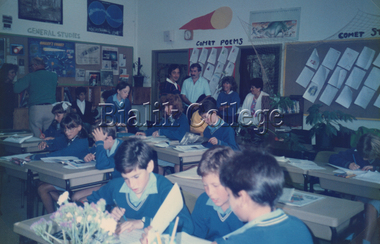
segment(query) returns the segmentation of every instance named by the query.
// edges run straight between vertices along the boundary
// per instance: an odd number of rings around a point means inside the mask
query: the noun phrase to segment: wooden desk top
[[[14,223],[13,230],[16,233],[20,235],[24,236],[37,242],[38,243],[44,243],[42,244],[48,243],[42,238],[36,235],[30,228],[31,225],[35,222],[36,222],[42,218],[46,219],[47,221],[51,220],[50,217],[51,214],[41,216]],[[53,225],[52,233],[56,233],[59,229],[58,225],[54,224]]]

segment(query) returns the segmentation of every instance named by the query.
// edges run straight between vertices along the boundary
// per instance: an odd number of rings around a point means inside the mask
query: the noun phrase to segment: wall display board
[[[284,96],[295,95],[302,95],[305,100],[305,112],[312,105],[316,103],[324,105],[321,110],[339,110],[359,118],[380,119],[380,39],[362,39],[360,40],[307,42],[295,43],[289,43],[285,45],[285,65]]]

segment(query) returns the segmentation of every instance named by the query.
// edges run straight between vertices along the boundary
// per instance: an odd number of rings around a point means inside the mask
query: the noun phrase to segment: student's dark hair
[[[222,80],[220,87],[221,88],[223,89],[223,85],[226,83],[230,83],[231,85],[231,89],[232,91],[236,91],[237,89],[237,84],[234,78],[235,77],[229,76],[225,76]]]
[[[116,152],[114,157],[115,161],[115,166],[116,170],[122,173],[129,173],[137,168],[142,169],[147,169],[148,164],[154,157],[152,148],[145,143],[141,140],[137,138],[133,138],[125,140],[121,143]]]
[[[60,104],[57,104],[53,107],[51,112],[53,113],[51,114],[57,114],[57,113],[61,114],[65,114],[70,112],[70,108],[69,104],[66,110],[65,110],[62,105],[62,103],[58,103]]]
[[[45,67],[46,65],[43,59],[39,57],[36,57],[32,59],[31,62],[32,66],[33,64],[36,65],[41,65]]]
[[[116,136],[117,131],[116,126],[107,126],[107,123],[111,123],[109,122],[104,123],[106,124],[101,124],[95,128],[100,128],[102,131],[104,135],[110,136],[114,139],[116,139],[117,135]]]
[[[257,88],[261,88],[262,91],[263,87],[263,80],[260,78],[254,78],[250,80],[250,84],[251,86],[255,86]]]
[[[229,161],[230,158],[234,155],[234,151],[229,147],[225,146],[221,146],[217,145],[218,146],[214,146],[206,151],[202,156],[202,157],[198,166],[197,173],[199,176],[203,177],[211,173],[214,174],[218,174],[219,176],[219,170],[221,165]]]
[[[113,95],[116,94],[116,90],[112,89],[111,90],[107,90],[103,92],[101,96],[104,100],[105,102],[108,98],[109,97]]]
[[[199,107],[199,111],[198,112],[200,116],[205,113],[210,113],[214,111],[217,111],[216,100],[214,98],[210,97],[204,99],[202,103]]]
[[[169,103],[167,104],[172,105],[172,109],[178,111],[174,112],[173,110],[172,115],[172,116],[174,119],[178,119],[181,115],[183,111],[183,108],[182,101],[179,95],[177,94],[168,94],[166,95],[161,97],[161,105],[164,104]],[[161,106],[163,114],[165,113],[164,109],[166,108],[164,107],[169,105]]]
[[[168,78],[170,78],[170,76],[173,70],[177,69],[178,67],[179,71],[181,71],[180,66],[177,64],[171,64],[168,69]]]
[[[79,130],[78,137],[81,138],[88,138],[88,136],[87,132],[84,127],[83,124],[81,117],[76,113],[67,113],[63,118],[60,124],[61,128],[64,129],[66,128],[69,129],[75,128],[79,126],[79,125],[83,127],[82,128],[80,132]]]
[[[377,136],[373,134],[368,133],[362,135],[359,140],[356,148],[360,156],[362,157],[370,160],[375,159],[380,159],[380,137]]]
[[[224,186],[229,188],[235,197],[239,197],[239,191],[245,190],[254,202],[262,206],[270,206],[273,210],[278,200],[282,194],[284,182],[284,176],[282,170],[273,156],[263,150],[253,149],[249,149],[241,152],[236,152],[234,156],[230,158],[229,162],[222,165],[220,169],[220,181]]]
[[[202,71],[202,67],[197,63],[193,63],[190,67],[190,71],[191,69],[196,67],[198,70],[198,72]]]
[[[78,87],[75,89],[75,93],[77,97],[82,93],[86,94],[87,92],[85,87]]]
[[[8,76],[8,74],[10,70],[15,70],[13,71],[17,72],[19,68],[18,65],[13,64],[9,63],[4,63],[0,69],[0,81],[2,82],[6,80]]]
[[[116,85],[116,93],[118,89],[119,90],[122,90],[126,88],[128,86],[130,89],[131,91],[132,88],[130,84],[126,82],[123,81],[119,83]]]

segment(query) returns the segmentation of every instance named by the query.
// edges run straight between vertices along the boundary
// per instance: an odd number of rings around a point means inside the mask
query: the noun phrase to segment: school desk
[[[3,145],[6,151],[11,154],[19,154],[31,152],[38,152],[42,150],[38,149],[38,145],[40,142],[41,141],[25,142],[21,143],[9,142],[1,140],[0,139],[0,144]]]
[[[111,174],[114,170],[113,168],[109,169],[99,170],[95,168],[95,166],[87,168],[79,169],[68,169],[64,167],[64,165],[57,163],[46,163],[42,161],[32,161],[24,165],[28,170],[28,179],[27,190],[28,194],[27,203],[27,218],[33,217],[35,185],[34,179],[33,172],[38,173],[39,180],[65,189],[71,193],[73,191],[78,189],[106,183],[112,178]]]
[[[346,178],[335,176],[333,171],[337,169],[328,165],[324,162],[315,162],[320,166],[325,168],[325,170],[309,170],[308,174],[309,176],[318,177],[319,179],[320,186],[324,189],[352,195],[365,197],[373,199],[377,199],[380,200],[380,183],[369,182],[361,180],[358,180],[354,178]]]
[[[33,133],[29,131],[25,130],[0,130],[0,139],[2,139],[16,134],[20,136],[26,136],[33,135]]]

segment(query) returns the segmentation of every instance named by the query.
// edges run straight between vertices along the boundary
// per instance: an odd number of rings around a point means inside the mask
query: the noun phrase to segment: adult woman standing
[[[221,86],[222,90],[219,95],[217,99],[217,103],[218,113],[221,118],[226,122],[230,124],[234,122],[238,122],[235,119],[235,115],[237,111],[240,106],[240,99],[238,93],[236,92],[237,88],[237,85],[234,78],[231,76],[227,76],[222,79],[222,83]]]
[[[0,125],[0,129],[13,129],[13,112],[17,105],[17,95],[13,91],[13,81],[15,77],[18,70],[18,66],[13,64],[8,63],[4,63],[0,70]]]

